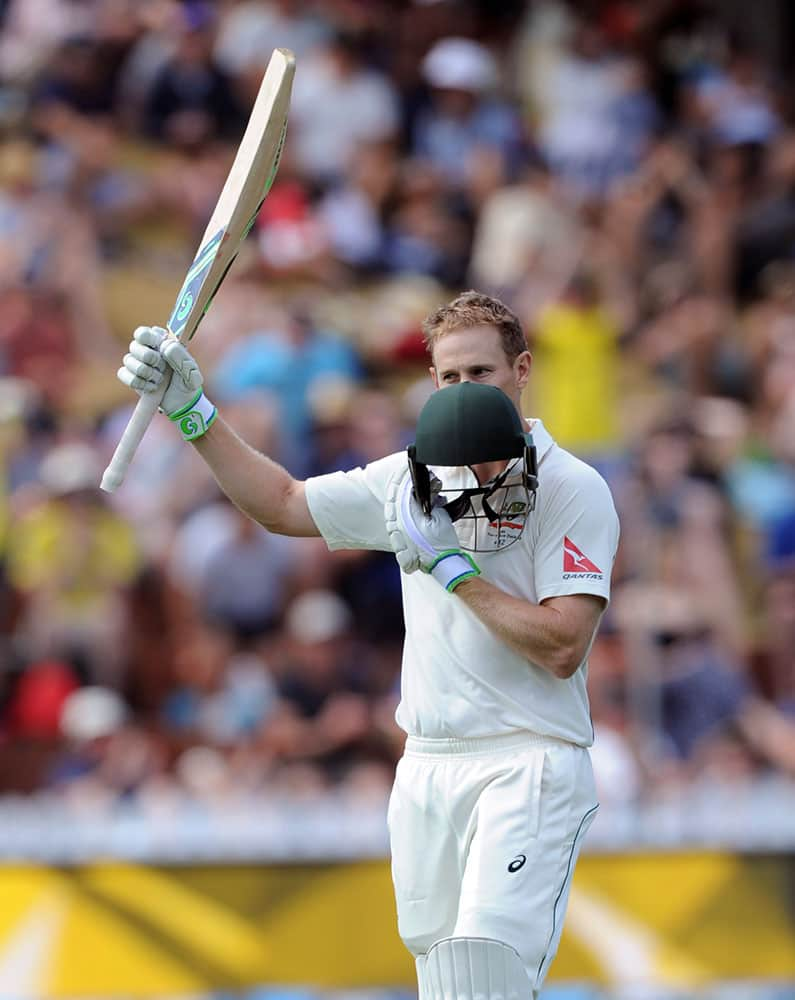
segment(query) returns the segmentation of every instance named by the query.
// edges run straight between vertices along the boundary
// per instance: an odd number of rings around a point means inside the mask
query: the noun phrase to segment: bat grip
[[[135,453],[165,394],[168,383],[165,379],[165,383],[158,387],[156,391],[141,396],[108,465],[103,474],[100,486],[105,492],[112,493],[121,485]]]

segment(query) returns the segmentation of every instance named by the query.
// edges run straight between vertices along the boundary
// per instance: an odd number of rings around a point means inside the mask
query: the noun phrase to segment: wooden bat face
[[[270,60],[245,132],[197,254],[187,272],[168,323],[169,332],[181,339],[191,339],[251,228],[275,177],[285,138],[288,109],[295,67],[294,56],[286,50],[277,49]],[[103,476],[101,487],[111,493],[120,485],[137,448],[163,397],[166,383],[159,390],[141,397]]]
[[[179,339],[191,339],[251,228],[275,178],[286,136],[287,114],[294,72],[294,58],[285,50],[276,50],[266,72],[245,133],[197,254],[187,273],[167,325],[169,330]]]

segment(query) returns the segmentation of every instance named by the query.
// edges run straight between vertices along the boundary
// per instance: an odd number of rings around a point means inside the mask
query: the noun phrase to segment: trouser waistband
[[[575,746],[568,741],[552,736],[539,734],[529,731],[517,731],[512,733],[483,737],[469,738],[426,738],[408,735],[405,746],[405,753],[409,755],[428,756],[473,755],[486,754],[524,746],[550,746],[554,745]]]

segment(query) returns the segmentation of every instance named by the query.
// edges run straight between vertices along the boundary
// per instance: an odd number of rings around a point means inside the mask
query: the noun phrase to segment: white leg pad
[[[415,960],[418,985],[418,1000],[431,1000],[428,994],[426,967],[427,955],[418,955]]]
[[[445,938],[435,943],[417,964],[420,1000],[532,1000],[533,991],[522,961],[517,952],[510,946],[491,938]]]

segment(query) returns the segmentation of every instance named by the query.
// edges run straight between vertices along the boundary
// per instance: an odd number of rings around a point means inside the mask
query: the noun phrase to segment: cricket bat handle
[[[136,451],[164,396],[169,380],[165,380],[154,392],[142,394],[109,463],[103,474],[100,486],[103,491],[112,493],[121,485]]]

